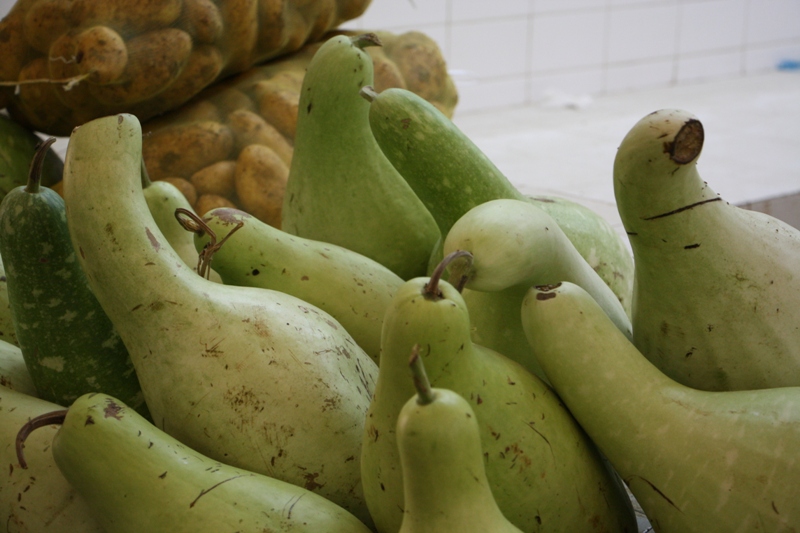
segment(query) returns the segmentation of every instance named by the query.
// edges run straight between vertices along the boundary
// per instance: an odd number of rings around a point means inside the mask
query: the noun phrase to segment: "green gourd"
[[[38,147],[42,143],[42,139],[35,133],[4,114],[0,114],[0,200],[13,189],[27,183],[30,164]],[[62,180],[63,162],[55,151],[48,146],[42,165],[41,184],[50,187]]]
[[[500,199],[484,202],[465,213],[452,227],[444,243],[443,250],[446,255],[458,250],[469,251],[473,257],[465,287],[464,298],[469,308],[475,342],[482,342],[519,362],[542,378],[546,379],[529,348],[519,316],[519,308],[528,288],[534,285],[570,281],[584,287],[601,305],[621,331],[631,337],[631,323],[622,305],[614,293],[584,259],[551,216],[531,202],[509,199]]]
[[[660,371],[614,326],[592,298],[576,284],[564,283],[555,286],[532,288],[522,306],[523,323],[537,357],[561,399],[626,482],[656,531],[663,533],[687,533],[715,531],[791,532],[800,530],[800,461],[796,460],[800,442],[800,387],[791,387],[745,391],[704,391],[683,386]]]
[[[633,300],[633,343],[655,365],[678,382],[703,390],[746,390],[800,385],[800,329],[797,318],[800,302],[800,231],[769,215],[740,208],[723,200],[702,178],[697,167],[705,136],[702,123],[689,112],[664,108],[642,118],[623,139],[614,162],[614,188],[619,212],[635,256],[636,266]]]
[[[181,531],[196,533],[240,532],[331,533],[369,533],[369,529],[354,516],[332,502],[303,488],[262,475],[229,466],[204,456],[163,432],[115,398],[100,394],[88,394],[77,399],[68,410],[49,413],[42,423],[61,423],[52,440],[52,454],[63,475],[87,503],[106,533],[170,533]],[[40,422],[36,419],[26,431],[33,431]],[[35,459],[29,458],[26,463],[33,465]]]
[[[445,115],[434,106],[414,93],[403,88],[388,88],[379,93],[367,86],[360,93],[370,102],[369,121],[372,132],[380,148],[436,219],[443,239],[461,216],[477,205],[494,199],[512,199],[531,202],[549,213],[557,222],[584,258],[617,295],[625,309],[629,311],[633,272],[633,259],[624,241],[604,218],[583,205],[561,198],[547,196],[530,198],[521,193],[483,152]],[[435,253],[431,262],[434,267],[444,255]]]
[[[403,479],[405,508],[399,533],[440,533],[446,531],[456,531],[462,533],[523,533],[507,520],[498,507],[486,477],[478,422],[471,406],[463,397],[450,390],[431,388],[419,357],[416,353],[412,358],[411,365],[417,392],[402,408],[398,416],[396,434]]]
[[[183,262],[169,244],[150,213],[140,185],[142,127],[134,115],[124,114],[89,121],[72,132],[66,154],[64,190],[71,238],[90,283],[128,347],[156,426],[199,452],[218,461],[305,487],[343,506],[362,520],[369,520],[361,491],[358,458],[365,417],[378,367],[329,314],[291,295],[258,288],[229,286],[205,280]]]
[[[143,162],[142,167],[142,186],[144,196],[151,214],[156,223],[170,245],[187,265],[196,270],[198,266],[198,252],[195,248],[193,236],[185,230],[176,217],[175,213],[177,209],[183,209],[194,213],[193,209],[186,198],[177,187],[167,181],[161,180],[154,182],[150,180]],[[212,281],[221,282],[220,276],[213,269],[208,272],[208,279]]]
[[[434,276],[411,279],[399,288],[384,318],[380,369],[374,395],[368,412],[361,452],[362,482],[369,509],[379,532],[395,532],[401,526],[404,491],[396,434],[397,419],[402,408],[415,391],[408,377],[408,356],[417,343],[432,386],[451,390],[465,398],[474,411],[479,425],[487,478],[499,508],[509,521],[524,531],[634,531],[635,521],[631,504],[593,445],[551,389],[532,373],[500,354],[471,342],[469,315],[465,303],[454,286],[438,278],[441,274],[441,264]]]
[[[125,345],[94,293],[76,256],[67,225],[65,202],[56,192],[40,184],[42,162],[47,150],[55,139],[51,137],[37,152],[31,166],[28,184],[12,189],[0,203],[0,252],[6,272],[8,296],[18,343],[40,398],[62,405],[67,404],[86,392],[108,391],[123,399],[146,415],[147,410],[138,380]]]
[[[357,36],[337,35],[324,42],[309,63],[301,88],[293,155],[283,203],[281,229],[294,235],[338,245],[360,253],[382,264],[404,279],[425,274],[429,257],[440,234],[434,218],[382,152],[371,132],[368,116],[370,105],[358,95],[360,88],[373,82],[373,62],[363,47],[380,44],[373,33]]]
[[[25,362],[21,349],[17,346],[4,341],[0,340],[0,385],[25,394],[33,396],[38,396],[34,383],[26,366]]]
[[[19,430],[33,418],[64,408],[58,405],[0,385],[0,531],[7,533],[107,533],[93,516],[90,507],[58,469],[52,454],[52,441],[58,427],[50,425],[43,427],[25,441],[24,453],[28,460],[27,468],[23,468],[18,461],[16,442]]]
[[[0,340],[10,343],[16,346],[19,346],[14,327],[10,304],[8,299],[7,280],[5,272],[5,268],[2,263],[2,259],[0,257]]]
[[[244,212],[229,208],[216,208],[206,213],[202,221],[207,228],[198,228],[195,239],[197,250],[201,251],[212,242],[208,229],[218,238],[223,238],[241,222],[240,227],[213,254],[212,262],[225,284],[258,287],[286,292],[314,305],[333,316],[350,334],[359,346],[377,363],[379,358],[381,327],[385,311],[403,280],[387,268],[367,257],[342,247],[289,234],[271,226]]]

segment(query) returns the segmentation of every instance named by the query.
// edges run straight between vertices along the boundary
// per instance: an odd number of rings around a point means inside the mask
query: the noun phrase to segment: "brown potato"
[[[24,39],[23,31],[24,13],[19,9],[13,9],[10,13],[0,21],[0,67],[0,81],[8,81],[17,80],[22,67],[31,60],[35,52]]]
[[[198,171],[191,176],[190,180],[200,196],[208,194],[229,198],[233,198],[236,192],[235,181],[236,161],[232,160],[224,160],[212,164]]]
[[[237,195],[241,209],[273,227],[280,228],[281,212],[289,168],[274,151],[265,146],[255,144],[246,147],[240,154],[237,160],[235,179]]]
[[[227,118],[227,124],[233,132],[235,140],[234,152],[239,152],[250,144],[259,144],[271,148],[283,161],[286,165],[290,165],[293,152],[292,144],[273,126],[265,121],[260,115],[246,110],[238,110],[229,114]]]
[[[227,0],[220,3],[220,14],[226,25],[227,39],[219,44],[224,56],[228,61],[223,74],[243,72],[253,64],[253,53],[255,49],[259,33],[259,23],[258,0]]]
[[[89,74],[88,81],[92,83],[103,84],[112,83],[121,77],[128,62],[128,49],[121,36],[109,27],[98,25],[87,29],[76,35],[74,39],[75,45],[75,63],[80,74]],[[51,51],[51,61],[53,56]]]
[[[213,194],[203,194],[198,197],[196,204],[194,205],[194,209],[197,214],[201,216],[213,209],[220,207],[232,208],[239,209],[232,201],[225,197]],[[221,238],[225,236],[217,236]]]
[[[176,79],[155,98],[144,101],[129,108],[130,111],[136,114],[150,116],[178,108],[214,81],[222,69],[223,60],[217,48],[210,45],[199,45],[192,50],[188,61]]]
[[[51,44],[59,37],[68,31],[71,27],[71,3],[60,0],[39,0],[29,7],[25,15],[23,23],[23,32],[26,42],[34,49],[43,54],[48,54]]]
[[[223,32],[224,24],[219,10],[214,2],[210,0],[189,0],[185,5],[183,17],[181,19],[181,27],[187,31],[194,38],[196,42],[209,44],[213,44],[219,39]]]
[[[183,7],[183,0],[72,0],[71,19],[72,27],[81,27],[99,23],[109,25],[122,34],[126,39],[143,32],[166,27],[171,25],[180,17]]]
[[[194,206],[198,199],[198,195],[194,185],[184,178],[176,177],[167,177],[160,180],[158,180],[167,182],[175,186],[185,197],[190,205]]]
[[[444,59],[438,46],[432,38],[421,32],[411,31],[400,35],[395,39],[388,40],[385,45],[385,54],[391,58],[406,81],[406,88],[427,100],[435,100],[448,89],[447,82],[449,76]]]
[[[259,106],[259,113],[267,122],[271,124],[284,136],[291,139],[295,138],[299,99],[299,89],[291,90],[272,80],[265,80],[254,85],[253,90]]]
[[[123,82],[105,86],[92,86],[92,94],[103,104],[118,106],[127,106],[154,97],[176,80],[188,62],[192,48],[192,38],[184,31],[174,28],[149,31],[128,41],[128,63],[122,78]]]
[[[198,121],[153,131],[144,126],[143,147],[143,157],[151,179],[155,180],[167,177],[178,177],[189,178],[197,171],[215,162],[228,159],[231,154],[234,140],[230,128],[214,121]]]
[[[20,106],[16,111],[21,111],[25,119],[19,121],[28,125],[38,130],[45,128],[49,130],[58,131],[63,135],[68,135],[71,128],[64,133],[64,123],[70,121],[72,117],[70,110],[66,108],[59,98],[59,91],[63,91],[62,86],[46,82],[50,77],[47,57],[38,57],[23,67],[19,74],[19,81],[34,80],[43,80],[36,83],[20,84],[18,98],[9,106],[9,110],[14,118],[19,119],[15,114],[15,106]]]

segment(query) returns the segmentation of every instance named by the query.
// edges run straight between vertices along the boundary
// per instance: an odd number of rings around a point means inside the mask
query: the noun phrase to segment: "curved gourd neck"
[[[68,212],[73,211],[70,221],[71,232],[87,276],[96,280],[93,286],[104,287],[122,305],[148,305],[157,301],[172,300],[186,304],[186,298],[205,298],[195,289],[207,283],[212,288],[215,284],[202,279],[186,265],[172,248],[152,217],[143,194],[141,179],[141,126],[133,115],[118,115],[94,120],[75,129],[70,139],[65,160],[64,193]]]

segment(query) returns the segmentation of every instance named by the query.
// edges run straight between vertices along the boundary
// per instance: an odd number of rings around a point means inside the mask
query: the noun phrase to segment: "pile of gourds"
[[[63,198],[37,182],[45,146],[34,161],[28,186],[11,191],[0,205],[0,245],[20,348],[10,388],[0,388],[2,483],[0,487],[0,522],[9,531],[298,531],[409,533],[456,531],[637,531],[627,485],[658,532],[800,531],[800,330],[795,317],[800,299],[800,231],[771,217],[730,206],[701,179],[696,166],[705,134],[700,120],[683,110],[657,110],[634,125],[619,147],[613,170],[614,191],[633,255],[601,218],[561,199],[524,198],[438,108],[406,88],[374,89],[369,35],[333,35],[314,53],[303,80],[279,229],[236,207],[220,207],[198,216],[175,186],[146,178],[141,121],[124,112],[92,120],[72,131],[64,165]],[[64,353],[44,353],[49,331],[57,331]],[[62,248],[41,243],[60,223]],[[68,287],[82,293],[80,304],[51,292]],[[33,277],[40,265],[57,266],[49,277]],[[91,340],[96,350],[70,349]],[[55,400],[33,397],[57,389]]]

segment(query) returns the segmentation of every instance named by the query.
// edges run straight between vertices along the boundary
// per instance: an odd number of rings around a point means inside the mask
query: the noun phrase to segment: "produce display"
[[[523,196],[451,121],[452,106],[423,88],[452,86],[447,76],[412,87],[410,72],[427,72],[420,37],[337,31],[307,22],[324,39],[287,58],[204,89],[206,96],[149,122],[137,117],[135,106],[84,121],[71,131],[60,181],[48,182],[41,172],[51,140],[15,153],[28,164],[6,180],[13,184],[0,204],[0,254],[6,271],[0,289],[0,328],[15,330],[0,337],[0,533],[256,532],[404,533],[475,532],[637,532],[636,502],[658,533],[800,532],[800,385],[796,381],[800,349],[794,316],[800,230],[725,203],[696,173],[704,135],[700,119],[684,111],[664,108],[645,117],[623,138],[610,176],[633,252],[597,213],[563,198]],[[22,0],[3,24],[23,24],[19,12],[41,13],[41,4],[89,10],[92,0]],[[405,40],[408,53],[381,64],[378,44]],[[54,44],[77,33],[50,31]],[[105,376],[138,385],[127,392]],[[227,202],[199,202],[204,195],[216,194]],[[271,104],[256,106],[254,87]],[[278,110],[286,120],[268,118],[264,110]],[[396,85],[377,83],[394,72]],[[324,8],[303,1],[310,14]]]
[[[0,107],[7,107],[13,117],[30,128],[53,135],[68,135],[73,128],[91,119],[120,112],[133,113],[143,121],[179,106],[216,81],[245,70],[256,64],[297,50],[308,42],[314,42],[343,22],[359,17],[369,5],[369,0],[224,0],[151,0],[144,3],[130,0],[19,0],[0,23],[0,80],[5,86],[0,89]]]

